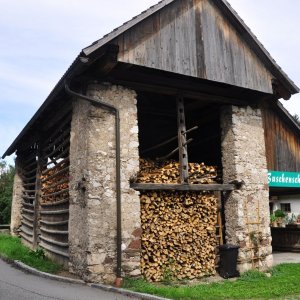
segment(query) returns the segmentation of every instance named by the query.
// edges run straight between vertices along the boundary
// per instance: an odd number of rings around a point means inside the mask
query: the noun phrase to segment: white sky
[[[29,120],[82,49],[142,11],[157,3],[157,0],[113,0],[109,1],[105,0],[45,0],[41,1],[35,0],[18,1],[10,0],[0,0],[0,144],[0,157]],[[231,4],[281,67],[298,86],[300,85],[300,0],[228,0]],[[290,113],[300,115],[300,96],[294,96],[288,102],[283,101]],[[11,162],[12,158],[7,159]]]

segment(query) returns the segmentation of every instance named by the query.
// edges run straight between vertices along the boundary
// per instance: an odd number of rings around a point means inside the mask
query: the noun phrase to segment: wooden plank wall
[[[23,153],[19,153],[18,155],[22,164],[23,197],[21,219],[22,226],[20,228],[20,236],[25,244],[31,248],[34,248],[36,241],[37,236],[35,227],[36,225],[37,214],[35,205],[35,201],[37,194],[36,188],[37,178],[37,169],[38,163],[36,158],[37,154],[37,148],[35,144],[34,144],[26,150],[28,151],[23,151]]]
[[[138,28],[134,28],[124,33],[117,41],[120,48],[119,60],[121,61],[178,73],[188,75],[195,76],[197,72],[196,68],[197,64],[196,59],[196,45],[195,40],[196,36],[195,27],[193,23],[195,19],[195,12],[191,1],[179,1],[169,5],[167,9],[163,9],[162,11],[155,14],[141,23]]]
[[[47,254],[60,263],[67,264],[69,255],[68,252],[69,247],[68,240],[69,200],[69,162],[70,130],[72,114],[72,109],[71,102],[66,101],[64,105],[59,105],[59,109],[54,105],[53,114],[48,113],[48,116],[43,119],[44,123],[39,123],[39,128],[35,130],[40,133],[38,139],[29,147],[17,151],[22,167],[23,193],[22,212],[22,225],[20,229],[20,235],[23,242],[31,248],[35,249],[39,246],[45,249]]]
[[[139,24],[128,30],[111,42],[119,45],[119,61],[158,69],[230,84],[260,91],[272,93],[271,75],[257,57],[245,43],[235,29],[211,0],[189,0],[185,1],[175,1],[146,19]]]
[[[266,92],[273,93],[271,82],[272,76],[260,61],[256,55],[243,40],[236,30],[227,20],[211,1],[202,1],[202,22],[203,34],[204,54],[207,79],[229,83],[235,85]]]
[[[267,161],[267,165],[269,170],[287,171],[296,172],[300,172],[300,135],[297,131],[292,129],[278,114],[275,110],[270,107],[266,107],[262,109],[263,115],[265,134],[266,151]]]

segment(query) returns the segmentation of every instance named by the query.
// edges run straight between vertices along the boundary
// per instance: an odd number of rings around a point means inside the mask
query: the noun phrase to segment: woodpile
[[[169,161],[162,163],[158,163],[154,161],[142,159],[140,161],[140,171],[138,174],[136,182],[141,183],[158,183],[175,184],[180,182],[179,163],[173,161]],[[220,181],[220,177],[217,171],[217,168],[212,166],[207,166],[203,163],[189,163],[189,183],[194,184],[204,184],[217,183]]]
[[[216,233],[218,202],[217,198],[213,192],[150,191],[141,193],[141,219],[143,232],[141,239],[142,248],[141,261],[141,270],[146,279],[150,281],[160,281],[166,279],[192,279],[215,274],[215,261],[216,259],[215,248],[217,244]],[[141,162],[141,169],[137,179],[139,183],[177,183],[179,175],[178,167],[178,163],[174,162],[169,162],[157,167],[154,162],[143,160]],[[215,168],[207,166],[203,164],[194,164],[190,163],[189,167],[193,174],[190,178],[192,183],[216,183],[218,176]]]
[[[41,202],[42,204],[60,201],[68,198],[69,192],[68,188],[69,186],[69,173],[66,162],[61,164],[58,164],[52,168],[47,170],[43,172],[41,177],[42,183],[42,195]]]

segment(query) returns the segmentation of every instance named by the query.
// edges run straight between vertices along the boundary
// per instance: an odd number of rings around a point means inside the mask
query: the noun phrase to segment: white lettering
[[[274,186],[287,186],[294,187],[292,186],[299,187],[300,187],[300,172],[288,172],[272,171],[268,171],[267,175],[268,180],[268,184],[274,184]]]
[[[269,171],[268,174],[268,183],[269,185],[272,181],[271,177],[271,173]]]

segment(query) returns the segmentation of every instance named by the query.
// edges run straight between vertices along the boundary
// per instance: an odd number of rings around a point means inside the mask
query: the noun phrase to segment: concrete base
[[[277,265],[283,263],[300,263],[300,253],[284,252],[273,252],[273,265]]]

